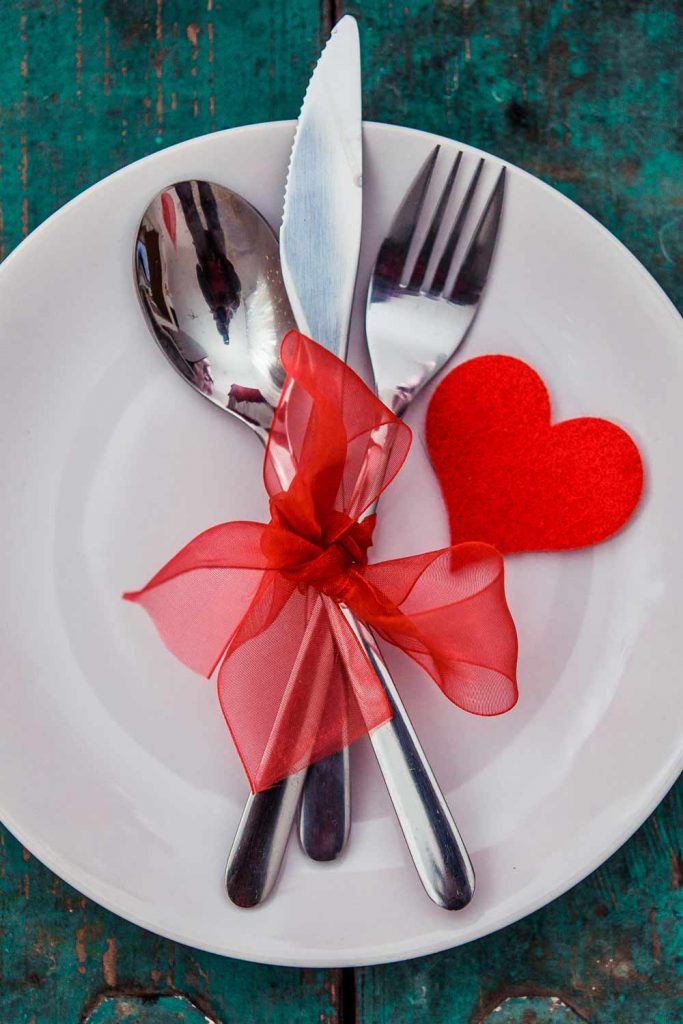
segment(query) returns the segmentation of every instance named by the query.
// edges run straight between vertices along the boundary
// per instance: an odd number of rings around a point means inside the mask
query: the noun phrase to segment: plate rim
[[[173,941],[214,954],[256,963],[281,966],[323,968],[369,966],[407,960],[457,947],[495,933],[554,901],[588,876],[617,851],[640,827],[664,798],[683,769],[683,745],[682,741],[652,778],[639,802],[631,808],[625,825],[561,882],[525,905],[523,910],[513,909],[491,926],[478,927],[476,919],[466,933],[417,942],[398,940],[390,950],[368,942],[360,956],[347,953],[317,953],[302,959],[303,953],[285,957],[281,951],[243,951],[227,943],[221,946],[190,939],[172,929],[161,928],[133,910],[123,910],[118,902],[107,895],[106,884],[86,875],[84,880],[59,853],[29,828],[25,829],[0,805],[0,819],[16,839],[40,861],[72,887],[100,906],[133,924]],[[511,162],[489,152],[448,137],[412,127],[364,120],[362,129],[420,137],[431,143],[456,144],[467,151],[504,164],[550,192],[601,231],[635,265],[643,282],[680,324],[683,320],[674,303],[636,256],[604,225],[570,198],[543,180]],[[158,159],[182,147],[186,149],[209,139],[276,128],[294,131],[295,119],[283,119],[228,128],[194,137],[145,155],[107,175],[77,194],[56,210],[23,239],[0,264],[0,288],[4,270],[31,240],[81,201],[106,183],[141,163]]]

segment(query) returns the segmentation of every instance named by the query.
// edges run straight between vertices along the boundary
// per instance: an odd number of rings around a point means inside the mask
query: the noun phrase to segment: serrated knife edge
[[[298,327],[344,359],[360,244],[362,209],[362,165],[360,55],[357,24],[351,16],[345,16],[335,27],[315,67],[307,87],[294,135],[287,172],[280,239],[283,276]]]

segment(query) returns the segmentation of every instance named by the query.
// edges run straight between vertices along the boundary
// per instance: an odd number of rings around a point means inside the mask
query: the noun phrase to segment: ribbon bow
[[[124,596],[146,608],[169,651],[192,669],[210,678],[216,671],[220,704],[254,793],[353,742],[392,717],[386,695],[344,615],[342,605],[417,662],[455,705],[478,715],[495,715],[510,709],[516,701],[517,637],[504,592],[502,555],[492,546],[474,542],[375,564],[367,564],[376,516],[362,517],[401,468],[410,447],[411,432],[340,359],[295,331],[282,341],[282,360],[287,376],[270,434],[264,462],[264,481],[270,500],[270,523],[234,522],[221,524],[202,533],[175,555],[142,590]]]

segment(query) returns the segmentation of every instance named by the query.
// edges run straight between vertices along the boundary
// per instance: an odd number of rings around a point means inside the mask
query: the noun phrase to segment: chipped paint
[[[102,955],[103,978],[106,985],[111,988],[115,987],[117,983],[117,943],[114,937],[107,938],[107,945],[106,949]]]

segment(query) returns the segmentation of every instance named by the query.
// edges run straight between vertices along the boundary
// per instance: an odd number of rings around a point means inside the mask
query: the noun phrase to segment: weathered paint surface
[[[483,147],[543,177],[594,214],[631,248],[675,300],[681,300],[681,157],[676,147],[678,0],[363,0],[347,5],[313,0],[5,0],[0,5],[0,249],[3,256],[58,206],[101,177],[136,158],[199,133],[242,123],[295,116],[312,63],[331,22],[347,8],[358,16],[362,33],[366,117],[420,126]],[[7,832],[0,836],[0,1024],[109,1024],[192,1024],[204,1018],[224,1024],[359,1022],[366,1024],[565,1024],[674,1024],[681,1016],[675,952],[679,947],[681,786],[622,850],[573,891],[515,926],[470,946],[417,961],[355,971],[300,971],[247,964],[203,954],[144,932],[85,900],[34,860]]]
[[[218,1024],[215,1018],[207,1015],[185,996],[179,995],[159,995],[153,991],[150,993],[131,995],[127,993],[102,995],[84,1017],[84,1024]]]
[[[550,1024],[578,1024],[584,1018],[556,996],[518,996],[505,999],[502,1003],[493,1009],[481,1024],[542,1024],[546,1022]]]
[[[554,1024],[549,1002],[544,1015],[514,1017],[521,1004],[513,1002],[508,1019],[495,1011],[507,998],[524,996],[535,1000],[536,1008],[553,995],[589,1024],[674,1024],[681,1019],[682,1004],[677,1004],[677,955],[681,949],[681,885],[680,834],[682,786],[678,786],[626,846],[576,888],[528,918],[492,936],[455,950],[407,963],[367,969],[358,979],[359,1020],[370,1024],[496,1024],[518,1019],[525,1024]]]

